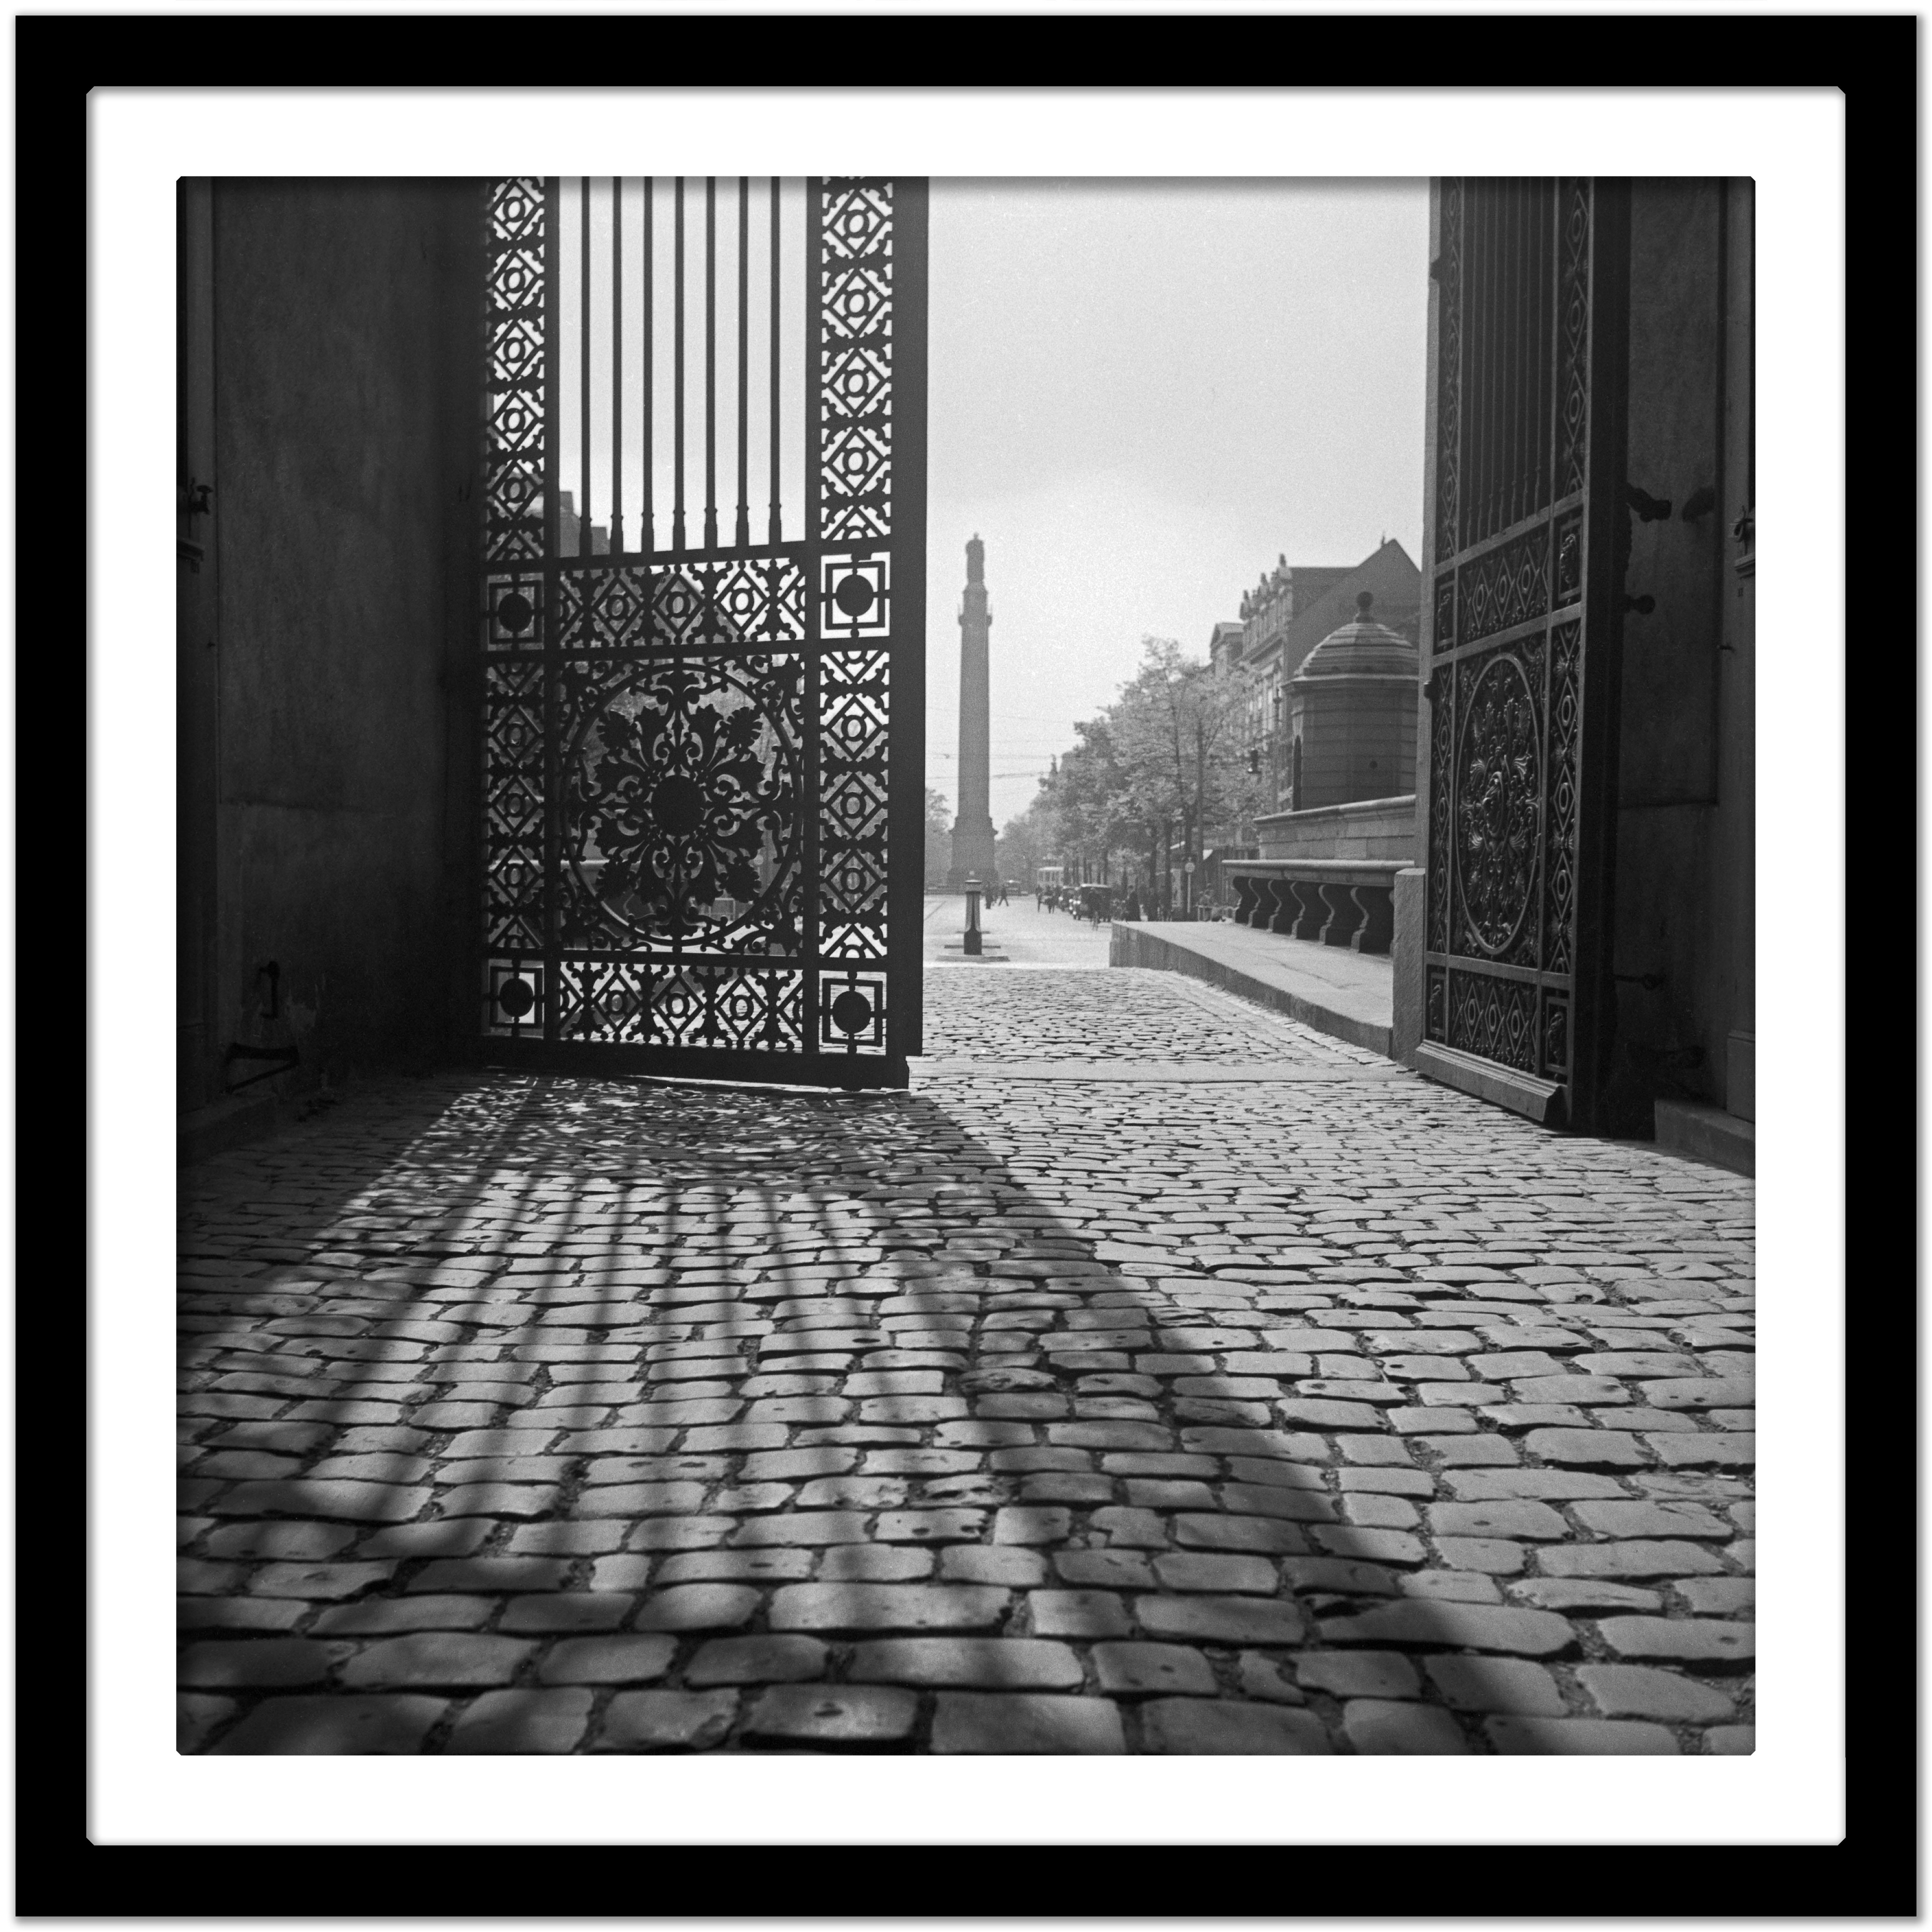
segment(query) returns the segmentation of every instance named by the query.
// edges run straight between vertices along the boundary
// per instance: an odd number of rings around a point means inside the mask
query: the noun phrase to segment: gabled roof
[[[1356,596],[1364,590],[1372,592],[1377,605],[1394,610],[1420,603],[1421,586],[1420,571],[1400,543],[1390,538],[1353,569],[1337,575],[1334,583],[1292,620],[1280,637],[1280,676],[1291,678],[1316,645],[1354,616]]]

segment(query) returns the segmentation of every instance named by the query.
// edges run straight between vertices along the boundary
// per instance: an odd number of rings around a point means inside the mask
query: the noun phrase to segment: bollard
[[[968,956],[980,956],[982,951],[981,929],[980,921],[980,904],[982,887],[977,877],[969,877],[965,883],[966,916],[963,951]]]

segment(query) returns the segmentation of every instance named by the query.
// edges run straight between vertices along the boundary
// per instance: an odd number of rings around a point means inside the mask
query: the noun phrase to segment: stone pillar
[[[969,876],[988,882],[994,878],[994,832],[989,811],[989,741],[988,638],[991,617],[983,578],[983,544],[976,534],[967,545],[968,578],[960,616],[962,639],[958,771],[958,812],[953,829],[949,887],[960,891]]]
[[[1393,966],[1391,1058],[1406,1066],[1413,1066],[1414,1052],[1424,1038],[1426,964],[1425,925],[1426,872],[1421,867],[1409,867],[1396,874],[1393,884]]]

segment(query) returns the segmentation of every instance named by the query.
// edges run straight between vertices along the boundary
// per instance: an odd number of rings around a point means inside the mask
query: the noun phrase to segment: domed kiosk
[[[1239,924],[1372,954],[1388,955],[1393,941],[1394,877],[1414,862],[1418,653],[1415,644],[1372,616],[1372,594],[1358,593],[1354,620],[1330,632],[1310,650],[1288,684],[1290,809],[1257,818],[1259,857],[1228,867]]]
[[[1361,800],[1387,799],[1413,792],[1415,782],[1418,663],[1417,646],[1372,617],[1372,595],[1366,590],[1358,596],[1356,616],[1316,644],[1289,682],[1292,808],[1304,811]]]

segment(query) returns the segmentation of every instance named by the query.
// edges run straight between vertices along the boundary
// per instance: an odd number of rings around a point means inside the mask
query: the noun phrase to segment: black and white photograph
[[[180,1748],[220,1754],[853,1751],[947,1754],[1738,1754],[1753,1749],[1754,1567],[1753,200],[1750,181],[1569,177],[1252,182],[715,176],[183,181],[180,192]]]
[[[1658,95],[1247,84],[1215,88],[634,86],[616,61],[572,87],[101,88],[89,105],[90,539],[100,716],[91,946],[173,926],[172,1048],[149,1012],[124,1113],[104,1072],[140,1016],[97,977],[89,1159],[124,1182],[91,1259],[90,1760],[91,1840],[253,1845],[1826,1844],[1844,1823],[1844,1066],[1839,1023],[1843,980],[1844,98],[1832,88]],[[102,548],[165,458],[175,485],[174,652],[167,659],[144,550]],[[1766,1712],[1759,1713],[1757,1288],[1766,1272]],[[1826,914],[1801,945],[1760,924],[1759,879]],[[1760,467],[1774,581],[1757,677]],[[1757,1187],[1761,996],[1768,1187]]]

